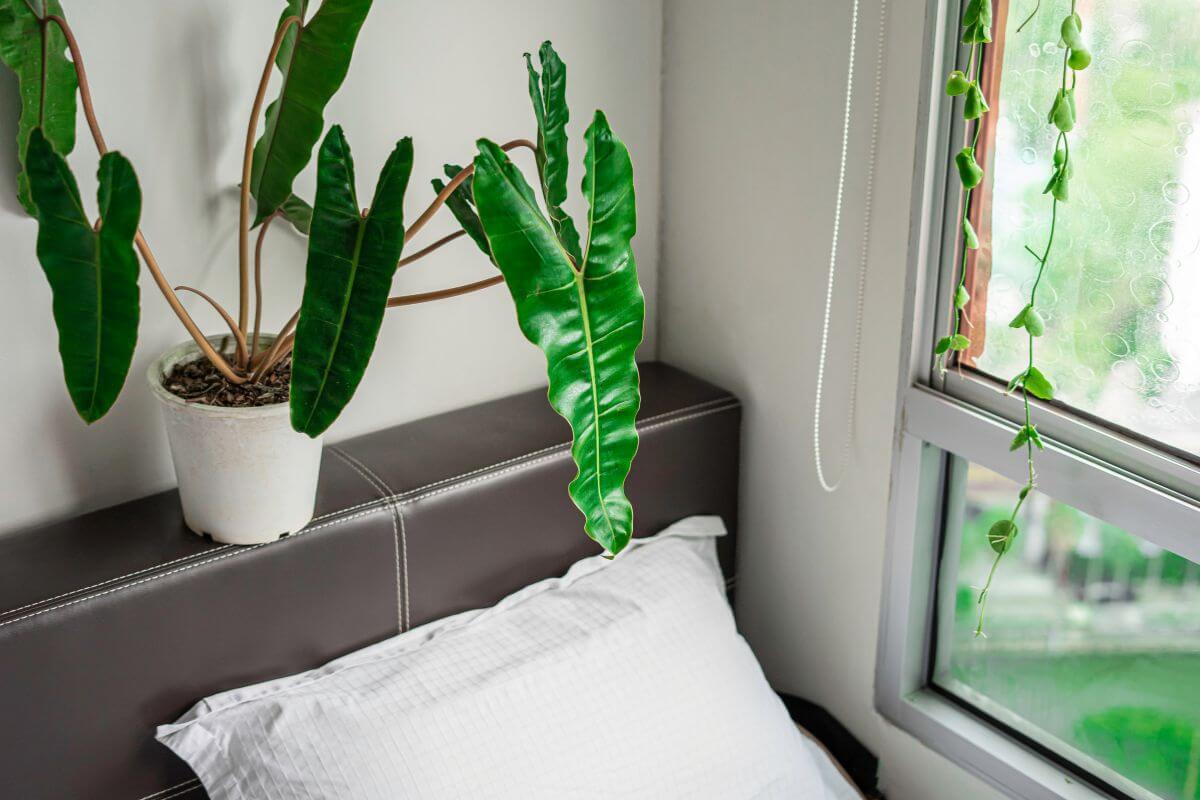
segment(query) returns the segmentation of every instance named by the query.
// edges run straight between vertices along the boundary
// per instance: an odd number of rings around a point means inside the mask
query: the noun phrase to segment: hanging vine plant
[[[1007,393],[1019,392],[1023,408],[1023,421],[1010,446],[1011,451],[1025,450],[1026,477],[1009,516],[994,523],[987,532],[988,542],[995,554],[987,579],[978,596],[979,614],[975,634],[982,635],[988,594],[1001,559],[1011,548],[1019,532],[1017,518],[1023,504],[1036,485],[1035,451],[1045,447],[1032,417],[1031,397],[1046,401],[1054,399],[1055,388],[1051,380],[1036,366],[1035,341],[1045,333],[1046,324],[1037,304],[1038,289],[1050,265],[1061,204],[1069,200],[1069,186],[1073,171],[1069,135],[1076,125],[1076,74],[1089,66],[1092,58],[1082,35],[1083,23],[1073,0],[1060,28],[1063,56],[1059,83],[1047,114],[1047,123],[1057,129],[1050,176],[1042,194],[1049,196],[1049,231],[1041,250],[1025,247],[1038,266],[1026,303],[1008,325],[1013,329],[1024,330],[1027,340],[1026,366],[1008,384]],[[980,84],[984,47],[992,42],[992,0],[969,0],[963,14],[961,43],[970,46],[965,69],[955,68],[948,77],[945,90],[950,97],[962,97],[962,116],[968,124],[969,143],[953,157],[963,191],[960,217],[962,241],[958,278],[952,298],[950,331],[934,346],[937,367],[944,373],[948,357],[968,350],[973,342],[962,330],[963,311],[971,297],[966,287],[968,251],[980,249],[980,240],[970,220],[972,193],[982,182],[985,174],[976,157],[982,117],[990,111]],[[1040,1],[1030,16],[1017,28],[1019,33],[1040,10]]]

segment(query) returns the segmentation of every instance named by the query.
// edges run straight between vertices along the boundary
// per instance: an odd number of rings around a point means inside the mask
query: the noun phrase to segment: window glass
[[[1048,331],[1037,343],[1037,363],[1058,387],[1058,399],[1119,426],[1191,453],[1200,452],[1200,137],[1200,3],[1195,0],[1092,0],[1079,6],[1095,61],[1078,77],[1078,124],[1070,138],[1074,170],[1069,202],[1061,208],[1055,248],[1038,298]],[[977,368],[1005,381],[1025,367],[1026,334],[1006,325],[1026,302],[1037,264],[1024,248],[1043,249],[1049,227],[1050,201],[1045,189],[1056,131],[1045,119],[1063,66],[1058,29],[1062,14],[1045,6],[1021,33],[1016,30],[1033,4],[1009,4],[1001,57],[995,47],[989,58],[1002,58],[990,191],[977,210],[990,217],[994,248],[980,257],[986,291],[972,312],[973,338],[984,340],[971,355]]]
[[[1037,492],[1031,495],[1022,514],[1022,531],[1000,566],[988,600],[985,638],[975,636],[978,593],[995,557],[985,538],[989,525],[1010,513],[1016,484],[974,464],[969,467],[960,531],[950,531],[943,568],[943,609],[953,607],[953,626],[942,631],[934,682],[1103,778],[1109,769],[1164,798],[1195,800],[1200,797],[1200,566]]]

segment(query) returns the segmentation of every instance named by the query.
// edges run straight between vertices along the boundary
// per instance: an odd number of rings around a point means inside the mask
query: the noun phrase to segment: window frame
[[[1070,800],[1154,797],[1122,777],[1093,765],[1090,773],[932,684],[937,627],[952,620],[946,592],[938,593],[946,524],[965,488],[965,462],[973,462],[1020,483],[1024,481],[1024,454],[1009,452],[1008,445],[1022,421],[1020,404],[989,378],[953,369],[941,375],[934,369],[932,351],[938,332],[944,330],[957,267],[961,189],[949,163],[965,137],[964,125],[941,82],[955,60],[962,7],[960,0],[926,0],[927,6],[912,197],[898,391],[876,669],[875,706],[885,718],[1009,796],[1031,800]],[[1052,497],[1195,562],[1200,562],[1200,532],[1200,503],[1200,468],[1193,460],[1056,403],[1035,402],[1035,414],[1047,448],[1038,454],[1039,488]]]

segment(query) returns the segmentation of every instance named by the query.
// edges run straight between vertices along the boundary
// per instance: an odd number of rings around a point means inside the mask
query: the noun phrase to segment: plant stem
[[[395,296],[390,298],[387,303],[388,308],[419,304],[454,297],[488,288],[504,281],[503,275],[497,275],[489,278],[471,283],[440,290],[416,294]]]
[[[261,360],[256,367],[252,359],[251,366],[255,368],[250,379],[255,382],[260,381],[281,356],[280,352],[286,344],[290,347],[292,336],[290,335],[297,325],[299,317],[299,312],[297,310],[278,333],[272,347],[262,355]]]
[[[473,174],[474,169],[473,165],[468,165],[453,178],[438,194],[436,198],[430,205],[405,232],[404,240],[406,244],[426,225],[454,192],[465,180]],[[517,139],[502,145],[501,149],[506,152],[519,147],[524,147],[536,153],[536,146],[530,141],[526,139]]]
[[[1044,276],[1054,243],[1058,220],[1059,198],[1051,196],[1051,219],[1045,247],[1040,255],[1026,245],[1026,249],[1038,261],[1038,268],[1030,293],[1028,306],[1032,308],[1036,306],[1037,291]],[[1035,439],[1030,434],[1025,441],[1027,480],[1009,517],[1009,522],[1014,522],[1025,500],[1035,487],[1036,477],[1034,462]],[[980,608],[975,636],[982,635],[987,596],[999,563],[1009,547],[997,553],[978,601]],[[1055,167],[1065,173],[1070,167],[1070,151],[1068,134],[1060,130],[1054,146],[1055,153],[1062,147],[1064,154],[1063,164]],[[1027,385],[1022,380],[1021,389],[1025,429],[1032,429],[1031,404]],[[1025,375],[1029,374],[1035,366],[1034,336],[1026,327],[1027,341],[1027,361]],[[1069,49],[1064,51],[1060,88],[1066,91],[1069,73],[1073,87],[1075,78],[1074,71],[1069,71],[1068,65]],[[1075,2],[1072,0],[1071,14],[1075,12]]]
[[[253,334],[248,354],[251,359],[257,354],[260,335],[263,303],[262,280],[262,252],[265,238],[271,223],[278,215],[278,210],[266,218],[260,228],[255,245],[254,258],[254,272],[255,306]]]
[[[302,25],[302,20],[294,15],[286,18],[279,24],[255,97],[247,128],[247,134],[244,149],[240,201],[238,238],[239,248],[239,304],[238,327],[246,334],[249,312],[249,278],[250,266],[249,243],[250,187],[253,159],[254,141],[257,131],[257,125],[276,58],[286,35],[292,25]]]
[[[951,305],[952,321],[950,337],[960,334],[964,310],[958,307],[957,300],[958,290],[965,287],[967,272],[968,250],[964,243],[959,266],[958,279],[955,290],[951,295]],[[968,80],[978,80],[982,70],[983,48],[973,42],[967,64],[969,74]],[[960,223],[960,234],[964,232],[969,221],[973,189],[968,188],[964,190]],[[981,119],[975,119],[971,142],[972,152],[977,145],[982,125]],[[945,353],[938,357],[939,368],[944,369]]]
[[[504,279],[501,274],[479,281],[429,292],[391,297],[387,302],[387,308],[413,305],[447,299],[479,291],[503,283]],[[251,377],[251,381],[258,381],[272,369],[293,347],[295,336],[289,332],[295,327],[300,312],[296,313],[286,325]]]
[[[208,341],[188,313],[166,279],[147,241],[139,228],[135,236],[134,242],[154,280],[169,305],[202,352],[226,379],[235,384],[245,383],[246,378],[235,371],[227,361]],[[46,18],[58,26],[67,42],[79,87],[81,104],[97,150],[102,155],[107,153],[108,149],[97,121],[80,49],[70,26],[61,16],[50,14]]]
[[[197,295],[209,303],[218,313],[226,323],[234,337],[237,345],[236,356],[239,362],[245,361],[247,352],[247,343],[245,337],[237,326],[231,315],[213,298],[201,290],[185,285],[176,286],[176,291],[186,291]]]
[[[441,247],[465,235],[466,231],[461,229],[443,237],[432,244],[407,257],[402,258],[398,263],[398,268],[406,266],[435,251]]]

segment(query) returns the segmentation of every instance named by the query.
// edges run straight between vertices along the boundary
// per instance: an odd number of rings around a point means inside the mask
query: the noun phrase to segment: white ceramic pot
[[[147,375],[151,390],[160,401],[179,487],[184,519],[189,529],[220,542],[242,545],[269,542],[302,529],[313,517],[321,454],[321,441],[291,430],[288,403],[248,408],[226,408],[188,402],[165,389],[162,380],[176,364],[200,357],[196,343],[189,341],[174,347],[150,366]],[[229,338],[215,335],[208,340],[218,347]]]

